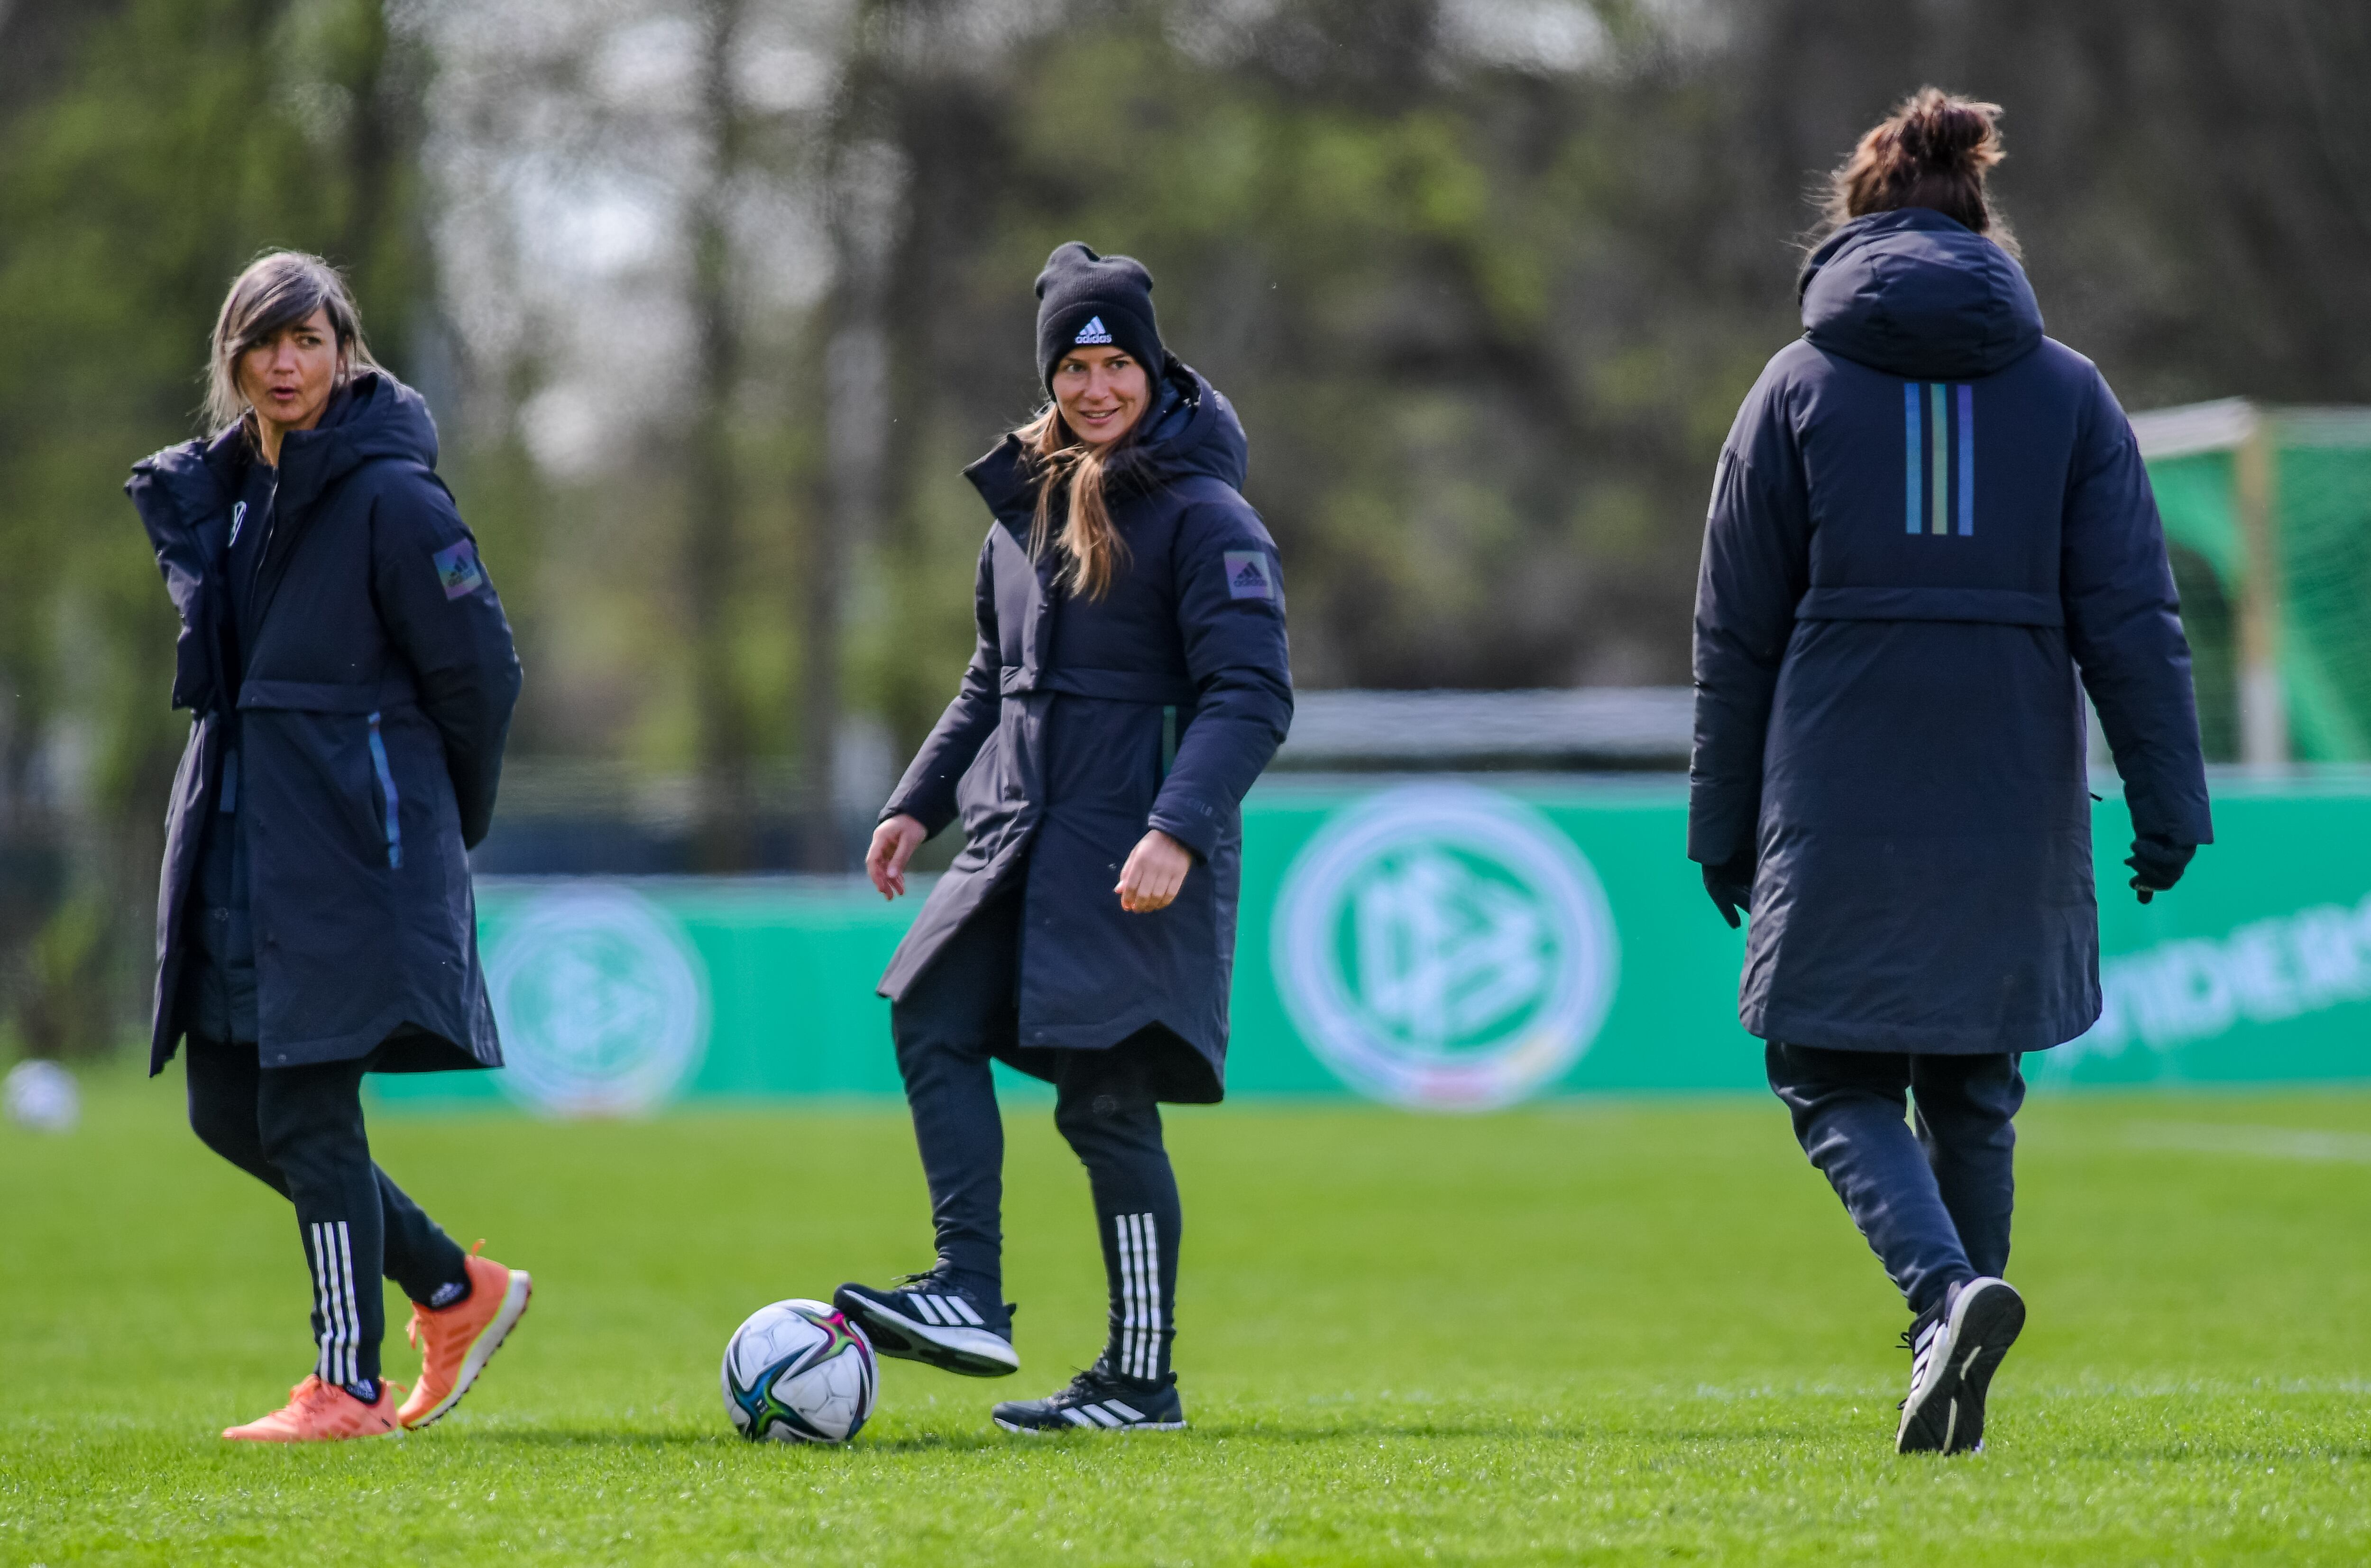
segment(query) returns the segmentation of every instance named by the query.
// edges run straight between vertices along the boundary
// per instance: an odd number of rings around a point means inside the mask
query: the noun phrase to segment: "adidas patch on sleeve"
[[[1224,551],[1222,557],[1231,599],[1254,599],[1274,601],[1277,597],[1275,575],[1267,556],[1263,550]]]
[[[485,584],[485,579],[480,566],[473,542],[465,538],[432,554],[432,559],[447,601],[466,595]]]

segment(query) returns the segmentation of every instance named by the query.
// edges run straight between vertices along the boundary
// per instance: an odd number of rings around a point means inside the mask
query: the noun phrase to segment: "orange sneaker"
[[[463,1301],[434,1310],[415,1303],[406,1338],[423,1354],[422,1376],[399,1414],[403,1428],[413,1429],[432,1424],[458,1403],[526,1311],[533,1286],[528,1274],[476,1255],[481,1239],[465,1261],[471,1292]]]
[[[367,1405],[343,1389],[324,1382],[317,1376],[309,1376],[293,1389],[287,1406],[247,1424],[224,1429],[222,1436],[229,1440],[268,1442],[336,1441],[384,1435],[399,1432],[397,1401],[404,1389],[382,1378],[377,1402]]]

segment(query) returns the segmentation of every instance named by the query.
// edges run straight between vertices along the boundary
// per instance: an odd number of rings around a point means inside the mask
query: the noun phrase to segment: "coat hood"
[[[1190,476],[1200,475],[1217,478],[1240,491],[1247,473],[1248,441],[1231,402],[1198,373],[1172,355],[1165,358],[1159,400],[1144,417],[1142,431],[1115,459],[1108,478],[1116,494],[1151,490]],[[1028,465],[1016,436],[1010,435],[964,471],[1000,519],[1034,513],[1035,495]]]
[[[315,430],[290,432],[283,441],[280,504],[292,509],[306,505],[331,483],[366,460],[386,457],[408,459],[434,469],[439,446],[433,419],[420,395],[383,371],[365,368],[334,395]],[[210,438],[177,444],[134,464],[128,489],[153,533],[160,524],[193,526],[201,517],[228,505],[246,455],[239,426],[233,424]]]
[[[434,470],[438,452],[437,432],[422,398],[385,372],[364,370],[335,396],[316,429],[288,433],[282,444],[279,505],[291,511],[304,507],[333,483],[366,461],[382,458],[408,459]]]
[[[2019,264],[1999,247],[1937,211],[1914,207],[1867,215],[1840,226],[1809,258],[1798,284],[1805,338],[1815,347],[1884,373],[1916,379],[1964,379],[1996,374],[2040,346],[2043,329],[2038,303]]]

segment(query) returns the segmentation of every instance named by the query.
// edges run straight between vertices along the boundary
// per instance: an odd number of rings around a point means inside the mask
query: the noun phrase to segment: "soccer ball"
[[[722,1388],[728,1412],[739,1435],[753,1441],[841,1443],[854,1437],[873,1412],[877,1389],[875,1355],[862,1329],[831,1306],[809,1298],[774,1302],[753,1314],[731,1335],[723,1358]]]

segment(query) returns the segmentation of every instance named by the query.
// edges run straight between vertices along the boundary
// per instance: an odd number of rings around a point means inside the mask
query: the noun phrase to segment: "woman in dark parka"
[[[1162,350],[1143,267],[1072,242],[1056,249],[1038,279],[1038,367],[1053,402],[966,471],[995,517],[977,564],[976,650],[959,691],[886,804],[867,862],[877,887],[894,898],[913,849],[960,815],[967,843],[926,902],[882,981],[932,1201],[939,1255],[934,1270],[890,1291],[850,1284],[835,1297],[885,1353],[983,1377],[1017,1370],[1000,1275],[1000,1128],[989,1063],[998,1059],[1057,1086],[1056,1123],[1089,1171],[1110,1288],[1109,1342],[1093,1366],[1048,1400],[998,1404],[994,1419],[1010,1430],[1165,1428],[1184,1424],[1170,1358],[1180,1212],[1156,1103],[1221,1099],[1240,861],[1239,802],[1284,737],[1292,709],[1281,582],[1273,540],[1240,492],[1247,447],[1233,409],[1206,380]]]
[[[315,1366],[283,1409],[224,1435],[260,1441],[340,1440],[428,1424],[459,1401],[526,1306],[528,1275],[462,1251],[372,1162],[358,1095],[364,1072],[495,1066],[502,1062],[479,963],[467,849],[487,832],[519,672],[507,623],[468,533],[434,471],[435,431],[419,397],[371,363],[344,282],[319,259],[283,252],[260,258],[235,282],[214,329],[210,407],[221,433],[165,450],[135,465],[128,486],[182,620],[172,700],[194,718],[171,798],[160,894],[152,1074],[185,1042],[191,1122],[205,1144],[293,1201],[314,1286]],[[423,1374],[410,1396],[379,1376],[383,1272],[411,1297]]]
[[[2140,900],[2170,888],[2211,832],[2186,643],[2149,483],[2127,420],[2094,365],[2043,334],[2037,304],[1984,193],[1998,110],[1926,89],[1868,133],[1834,179],[1831,233],[1802,272],[1803,338],[1774,357],[1742,407],[1719,459],[1694,613],[1696,715],[1688,850],[1725,917],[1752,910],[1741,1009],[1808,1155],[1829,1178],[1913,1311],[1914,1375],[1896,1438],[1901,1451],[1972,1449],[1981,1445],[1987,1381],[2023,1323],[2024,1304],[2007,1283],[2019,1056],[2076,1037],[2099,1017],[2098,935],[2082,692],[2089,692],[2122,774],[2136,838],[2128,862]]]

